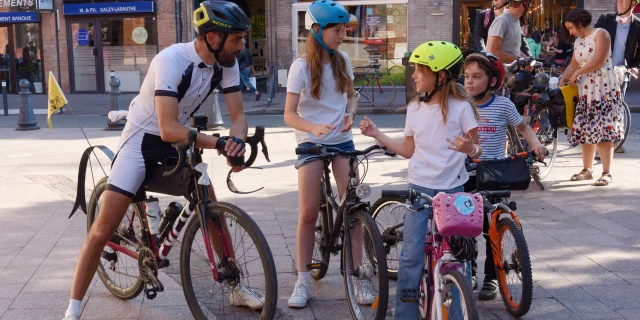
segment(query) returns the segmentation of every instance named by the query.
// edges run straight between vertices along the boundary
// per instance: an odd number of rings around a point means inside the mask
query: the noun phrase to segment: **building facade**
[[[457,44],[463,49],[468,48],[477,10],[491,7],[491,1],[463,0],[346,0],[341,2],[350,13],[352,22],[347,31],[347,36],[341,48],[349,54],[355,66],[362,66],[377,62],[381,63],[383,68],[390,68],[401,63],[402,57],[423,42],[434,40],[445,40]],[[267,21],[275,23],[267,26],[267,64],[280,69],[286,69],[296,57],[304,53],[307,32],[304,28],[304,16],[311,0],[267,0],[266,9]],[[553,29],[560,27],[561,20],[569,11],[578,7],[590,10],[594,15],[594,22],[601,13],[615,10],[615,1],[581,0],[533,0],[527,15],[527,24],[536,29],[545,29],[545,23]]]
[[[46,76],[50,70],[58,79],[64,92],[83,93],[109,92],[108,80],[112,73],[122,81],[121,90],[127,92],[138,92],[152,58],[161,50],[180,40],[184,42],[192,40],[195,36],[191,23],[193,9],[197,6],[200,0],[6,0],[0,0],[0,80],[7,81],[9,92],[17,92],[19,79],[29,79],[34,93],[46,92]],[[364,66],[378,62],[384,70],[400,65],[403,57],[421,43],[431,40],[446,40],[457,44],[464,49],[469,45],[476,9],[489,8],[491,1],[462,0],[339,0],[345,6],[351,15],[347,36],[341,48],[349,54],[354,66]],[[253,27],[248,40],[259,73],[269,67],[282,71],[287,70],[293,60],[304,53],[308,33],[304,26],[304,17],[311,0],[230,0],[243,3],[248,8]],[[595,21],[601,13],[615,10],[615,1],[583,0],[533,0],[527,16],[527,24],[536,29],[558,28],[563,17],[573,8],[582,7],[593,12]]]

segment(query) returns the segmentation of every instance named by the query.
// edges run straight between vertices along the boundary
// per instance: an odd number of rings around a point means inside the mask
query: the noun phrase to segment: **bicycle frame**
[[[189,174],[193,186],[197,186],[192,191],[195,199],[189,199],[183,210],[173,223],[166,228],[171,227],[171,230],[159,248],[155,236],[151,234],[148,225],[146,214],[142,214],[142,222],[144,226],[144,232],[149,241],[149,245],[156,257],[156,262],[161,266],[163,261],[167,257],[172,248],[175,241],[191,216],[192,212],[197,212],[201,224],[205,247],[210,264],[212,274],[215,281],[220,282],[225,280],[220,275],[217,270],[211,240],[209,228],[206,217],[206,205],[210,201],[208,186],[198,185],[198,180],[199,176],[195,174]],[[229,241],[224,233],[224,229],[221,217],[213,217],[214,226],[218,229],[218,235],[221,239],[222,253],[221,262],[227,262],[232,256]],[[201,162],[201,150],[193,147],[192,144],[188,158],[189,167],[181,170],[188,170],[197,172],[194,167]],[[138,260],[138,253],[110,241],[106,244],[111,248]],[[146,206],[144,202],[140,202],[142,212],[146,212]],[[134,219],[131,219],[130,226],[132,228]]]
[[[350,157],[349,162],[350,167],[349,178],[349,182],[342,199],[339,205],[336,200],[331,185],[329,164],[332,162],[328,161],[324,161],[323,181],[322,190],[323,188],[326,199],[327,211],[322,218],[325,225],[330,226],[330,235],[328,244],[329,252],[334,253],[340,251],[340,247],[336,246],[344,220],[351,211],[352,207],[357,206],[357,203],[353,203],[349,200],[357,183],[357,176],[355,168],[354,170],[355,159]],[[336,218],[334,223],[333,219],[333,212],[336,208]],[[350,238],[349,234],[345,231],[345,238]],[[350,241],[350,239],[345,239],[342,241]],[[351,250],[350,246],[347,247]]]

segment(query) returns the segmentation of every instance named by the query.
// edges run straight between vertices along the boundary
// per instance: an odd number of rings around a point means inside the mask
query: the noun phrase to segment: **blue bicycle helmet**
[[[334,50],[328,48],[322,40],[322,29],[327,27],[329,24],[338,23],[350,23],[350,17],[348,12],[343,5],[340,4],[331,0],[319,0],[311,3],[305,16],[305,25],[306,29],[311,31],[314,37],[320,44],[320,45],[332,55],[334,54]],[[317,34],[312,28],[314,24],[318,24],[320,28]]]

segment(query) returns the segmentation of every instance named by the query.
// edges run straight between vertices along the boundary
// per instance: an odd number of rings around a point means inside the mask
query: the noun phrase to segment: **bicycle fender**
[[[78,182],[76,198],[73,208],[68,218],[69,219],[74,215],[79,207],[86,215],[87,211],[85,191],[85,181],[87,165],[91,154],[96,147],[103,152],[112,162],[114,158],[114,153],[108,148],[104,146],[100,145],[91,146],[86,149],[83,154],[80,161],[78,175]]]
[[[358,210],[362,210],[366,211],[371,215],[370,211],[370,207],[369,204],[364,202],[359,202],[361,203],[357,203],[350,208],[349,212],[352,213]]]

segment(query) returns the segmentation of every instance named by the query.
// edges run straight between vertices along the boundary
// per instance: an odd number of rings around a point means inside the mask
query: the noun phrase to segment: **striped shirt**
[[[483,152],[480,160],[501,159],[506,157],[505,143],[507,138],[507,125],[516,126],[520,125],[523,120],[521,116],[518,112],[514,104],[507,98],[499,96],[493,95],[490,101],[486,104],[476,107],[480,116],[480,121],[478,121],[478,134]]]

